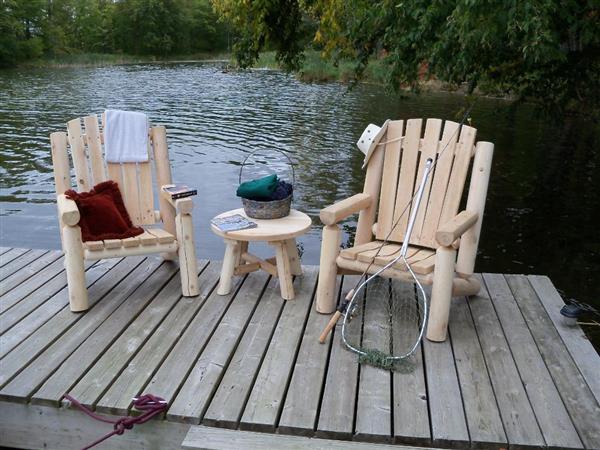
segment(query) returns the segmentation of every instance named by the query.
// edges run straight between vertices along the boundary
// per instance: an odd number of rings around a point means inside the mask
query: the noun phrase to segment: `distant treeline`
[[[216,51],[226,49],[228,44],[228,32],[225,25],[219,21],[211,6],[210,0],[0,0],[0,66],[10,66],[42,57],[59,57],[66,54],[86,52],[95,53],[121,53],[135,55],[154,55],[158,56],[179,55]]]

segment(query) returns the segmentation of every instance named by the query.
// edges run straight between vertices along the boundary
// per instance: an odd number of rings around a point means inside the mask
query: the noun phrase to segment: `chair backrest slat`
[[[115,182],[119,185],[119,190],[124,193],[124,186],[122,170],[122,165],[118,163],[107,163],[108,180],[109,179]]]
[[[406,130],[402,131],[402,121],[389,121],[386,135],[382,138],[382,142],[388,142],[385,146],[384,166],[381,176],[381,185],[376,232],[376,239],[386,239],[396,242],[403,241],[412,207],[407,207],[420,184],[427,158],[431,158],[437,161],[426,185],[410,240],[411,245],[432,248],[437,248],[435,234],[439,226],[453,218],[458,212],[469,168],[474,150],[476,130],[468,126],[463,126],[458,134],[458,123],[447,121],[444,125],[440,119],[427,119],[424,136],[421,140],[422,119],[411,119],[406,122]],[[396,144],[396,139],[403,135],[402,146]]]
[[[141,215],[139,197],[140,199],[139,190],[137,168],[137,163],[122,163],[124,188],[122,191],[122,195],[128,212],[133,223],[137,225],[141,224]]]
[[[140,224],[151,224],[155,223],[154,206],[152,179],[151,162],[138,164],[139,174],[139,182]]]
[[[446,194],[453,163],[456,144],[458,137],[457,131],[459,124],[451,121],[446,121],[444,125],[443,135],[437,150],[438,155],[443,152],[443,156],[437,158],[429,198],[427,202],[428,220],[425,221],[421,230],[420,240],[426,243],[425,245],[429,247],[435,247],[435,234],[439,225],[439,219]]]
[[[101,135],[99,127],[97,115],[91,115],[84,117],[85,136],[88,148],[89,159],[91,164],[91,169],[94,185],[107,180],[102,151]]]
[[[380,142],[385,143],[385,151],[383,171],[382,175],[377,232],[377,239],[384,239],[392,228],[392,223],[394,215],[395,195],[389,195],[390,192],[395,192],[398,180],[398,169],[400,161],[403,130],[405,123],[401,120],[389,122],[386,133],[382,138]]]
[[[91,189],[90,175],[88,165],[82,133],[81,126],[81,118],[70,120],[67,125],[68,133],[68,139],[71,149],[71,155],[75,172],[77,188],[82,191],[87,191]]]
[[[428,157],[435,161],[438,149],[442,127],[442,121],[439,119],[428,119],[426,122],[425,132],[421,147],[421,156],[418,166],[418,170],[415,182],[415,191],[423,177],[425,165]],[[426,217],[428,213],[427,209],[430,192],[435,172],[428,179],[423,194],[422,201],[417,213],[415,224],[413,230],[413,237],[416,237],[419,241]]]
[[[413,195],[419,151],[422,123],[422,119],[412,119],[407,121],[407,125],[404,139],[402,143],[402,154],[399,179],[396,192],[391,192],[390,195],[395,195],[394,224],[398,224],[391,230],[390,240],[400,242],[403,240],[410,214],[410,208],[403,213],[405,208],[409,203]]]
[[[474,153],[474,149],[476,134],[476,129],[468,126],[462,125],[459,140],[456,148],[454,162],[443,207],[440,215],[439,224],[441,225],[452,219],[458,212],[470,164]]]

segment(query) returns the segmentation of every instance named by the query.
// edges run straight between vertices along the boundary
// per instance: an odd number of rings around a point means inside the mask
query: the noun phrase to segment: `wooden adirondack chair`
[[[151,158],[147,163],[105,163],[103,155],[103,136],[96,114],[68,121],[67,132],[55,132],[50,135],[62,246],[64,252],[69,294],[70,307],[72,311],[84,311],[89,307],[85,278],[84,261],[146,254],[159,253],[166,259],[179,258],[183,296],[198,296],[196,260],[191,212],[193,205],[191,198],[172,200],[168,194],[162,192],[160,187],[171,183],[171,171],[169,162],[165,128],[161,125],[149,129],[150,140],[149,151]],[[128,212],[134,225],[147,226],[162,222],[162,227],[146,227],[143,235],[121,240],[116,239],[90,242],[82,242],[81,231],[78,225],[80,214],[74,201],[67,198],[63,193],[72,188],[67,142],[70,146],[76,181],[76,190],[88,191],[96,184],[109,179],[118,183]],[[151,161],[153,158],[157,184],[159,188],[159,211],[155,210]]]
[[[407,258],[413,270],[423,284],[431,285],[431,307],[427,332],[428,340],[444,341],[446,337],[451,296],[475,295],[481,287],[473,273],[487,192],[494,144],[487,142],[475,143],[476,129],[465,125],[457,132],[459,124],[449,121],[444,124],[438,119],[428,119],[422,136],[422,119],[413,119],[406,122],[406,129],[402,120],[389,122],[386,133],[368,163],[363,192],[323,209],[319,216],[324,223],[316,307],[321,314],[334,312],[336,275],[342,273],[362,273],[373,262],[368,272],[373,273],[397,256],[406,230],[410,210],[400,216],[420,183],[426,157],[434,159],[449,144],[441,155],[427,184],[411,237]],[[359,213],[354,247],[340,250],[341,231],[337,223],[355,213]],[[382,275],[412,281],[411,277],[404,264],[398,263]],[[469,167],[473,158],[473,164],[466,207],[459,213],[459,208]],[[388,241],[377,256],[377,251],[388,234]],[[400,217],[397,227],[392,226]]]

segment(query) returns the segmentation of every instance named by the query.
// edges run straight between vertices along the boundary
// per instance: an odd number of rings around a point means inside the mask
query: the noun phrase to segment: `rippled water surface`
[[[296,164],[295,207],[308,213],[313,219],[314,227],[301,241],[304,263],[318,263],[320,236],[319,209],[361,190],[363,177],[360,167],[362,156],[353,144],[369,121],[380,124],[387,118],[435,117],[456,119],[465,103],[464,97],[452,94],[428,94],[417,97],[400,98],[372,85],[361,85],[350,91],[341,84],[305,84],[288,75],[273,71],[225,73],[216,65],[188,64],[152,64],[83,69],[0,71],[1,240],[3,246],[58,248],[60,244],[57,230],[52,169],[48,140],[49,132],[63,130],[68,119],[113,108],[147,111],[152,122],[167,125],[174,180],[198,187],[194,217],[199,258],[222,258],[223,244],[208,228],[210,217],[241,204],[235,196],[240,161],[254,148],[288,150]],[[511,107],[503,100],[479,99],[472,113],[474,127],[478,128],[478,139],[495,142],[496,149],[477,270],[508,273],[532,273],[549,275],[565,296],[600,305],[600,240],[597,233],[600,202],[600,131],[596,125],[569,116],[560,124],[548,122],[527,105]],[[346,242],[356,223],[348,220],[346,227]]]

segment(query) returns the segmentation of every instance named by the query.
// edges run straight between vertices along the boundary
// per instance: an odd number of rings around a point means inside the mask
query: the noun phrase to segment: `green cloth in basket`
[[[276,174],[267,176],[240,184],[236,192],[237,196],[248,199],[260,200],[261,199],[268,199],[276,189],[278,184],[278,178]]]

